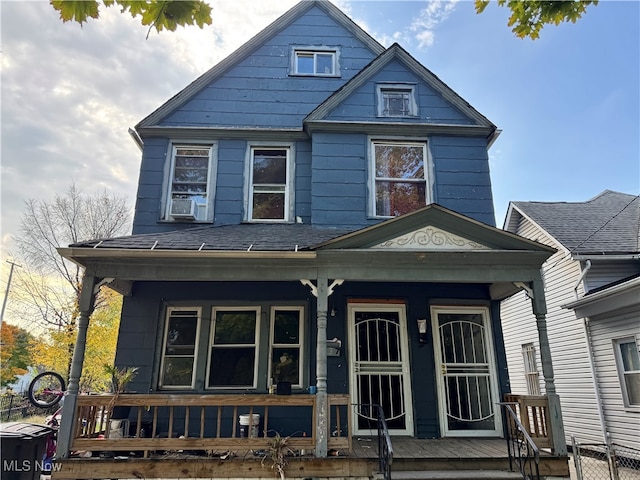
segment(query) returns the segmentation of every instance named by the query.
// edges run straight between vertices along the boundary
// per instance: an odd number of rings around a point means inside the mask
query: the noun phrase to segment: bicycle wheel
[[[36,376],[31,382],[29,386],[28,395],[29,400],[35,407],[46,408],[55,405],[61,400],[65,390],[65,382],[61,375],[55,372],[44,372]]]

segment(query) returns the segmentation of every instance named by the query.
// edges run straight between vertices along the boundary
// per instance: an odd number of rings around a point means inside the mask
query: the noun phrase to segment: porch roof
[[[83,266],[90,275],[109,280],[114,288],[125,294],[133,281],[297,281],[303,279],[333,278],[351,281],[396,282],[480,283],[490,285],[492,298],[500,299],[515,293],[519,288],[514,283],[531,282],[538,278],[541,264],[556,251],[541,244],[484,224],[433,203],[420,210],[361,229],[324,228],[312,225],[292,224],[251,224],[197,227],[176,231],[83,242],[58,250],[62,256]]]

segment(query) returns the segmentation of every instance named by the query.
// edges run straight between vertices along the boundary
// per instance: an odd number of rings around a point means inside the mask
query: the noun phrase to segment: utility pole
[[[11,264],[7,285],[3,302],[2,309],[0,313],[0,323],[3,321],[4,315],[5,310],[8,296],[12,279],[13,271],[15,266],[21,267],[17,264],[11,261],[7,260],[7,263]]]

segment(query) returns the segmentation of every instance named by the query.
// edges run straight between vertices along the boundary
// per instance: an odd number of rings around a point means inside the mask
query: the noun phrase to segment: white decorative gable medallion
[[[427,226],[409,233],[383,242],[374,246],[373,248],[392,249],[413,249],[439,251],[440,250],[489,250],[490,248],[486,246],[435,227]]]

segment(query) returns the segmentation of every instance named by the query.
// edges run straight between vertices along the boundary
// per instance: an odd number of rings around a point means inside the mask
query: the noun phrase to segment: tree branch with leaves
[[[120,7],[121,13],[128,13],[134,18],[139,17],[142,25],[149,27],[147,37],[153,28],[159,33],[164,30],[175,31],[178,26],[196,25],[202,29],[206,25],[212,25],[212,8],[204,0],[104,0],[100,2],[93,0],[51,0],[50,2],[54,9],[58,11],[61,19],[65,22],[74,21],[82,25],[90,19],[99,19],[101,7],[109,7],[116,6]]]

